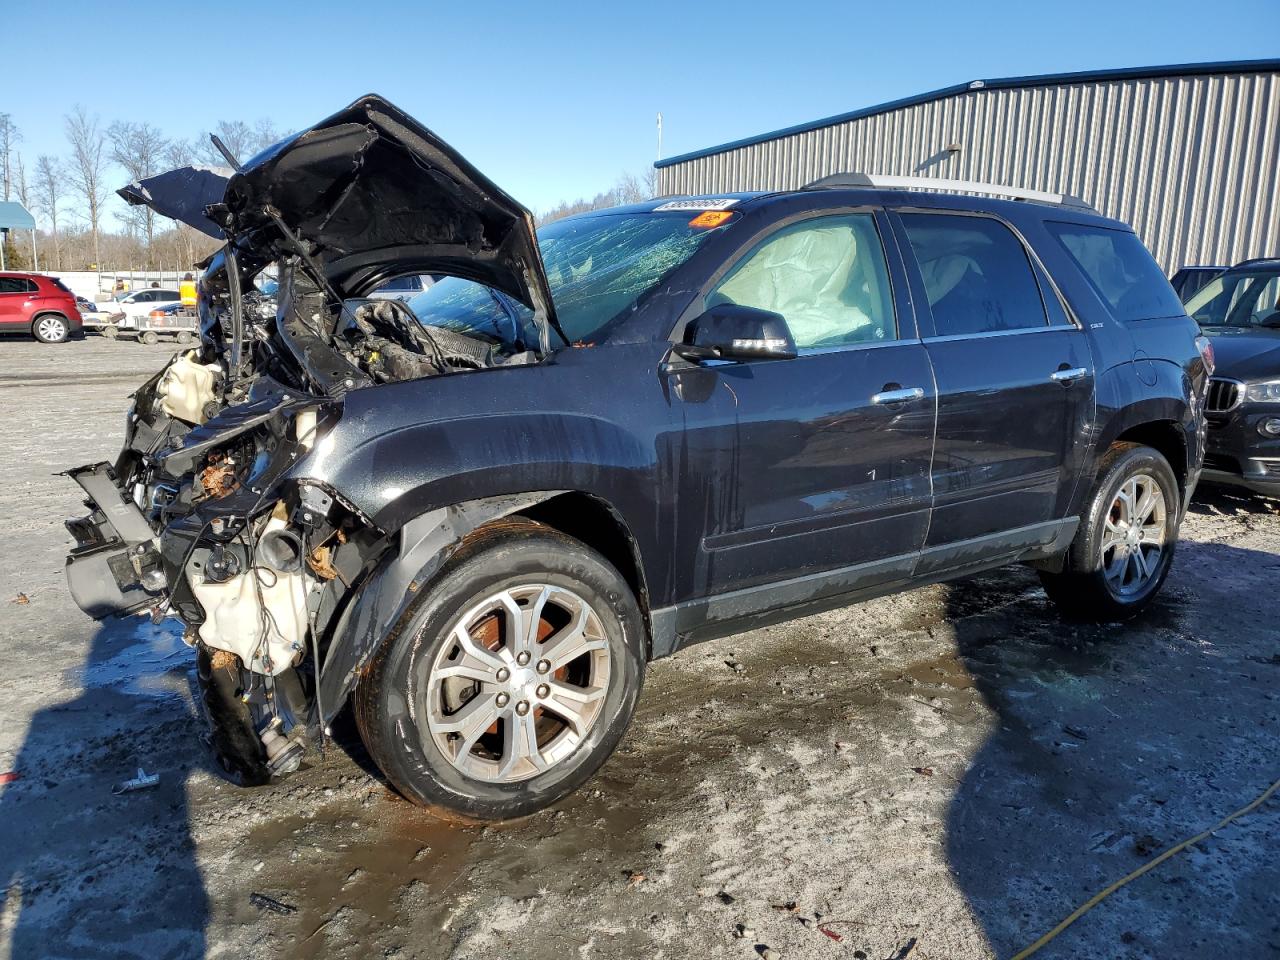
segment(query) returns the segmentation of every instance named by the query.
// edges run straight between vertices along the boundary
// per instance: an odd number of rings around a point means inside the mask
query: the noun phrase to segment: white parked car
[[[136,329],[138,318],[144,317],[153,309],[162,304],[180,301],[180,292],[175,289],[145,288],[127,293],[115,301],[99,304],[100,311],[115,315],[123,314],[123,317],[117,320],[117,326],[122,329]]]

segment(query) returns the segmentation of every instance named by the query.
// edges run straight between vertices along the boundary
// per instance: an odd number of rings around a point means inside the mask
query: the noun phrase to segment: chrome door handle
[[[924,389],[919,387],[911,387],[884,391],[871,395],[871,403],[878,405],[922,399],[925,395]]]
[[[1056,371],[1050,375],[1051,380],[1061,383],[1068,383],[1085,378],[1088,374],[1087,368],[1071,368]]]

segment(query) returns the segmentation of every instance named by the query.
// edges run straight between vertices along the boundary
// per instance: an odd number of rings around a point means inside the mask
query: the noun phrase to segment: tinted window
[[[26,291],[26,281],[20,278],[4,277],[0,277],[0,293],[20,293]]]
[[[180,293],[177,291],[158,291],[156,295],[157,301],[178,301],[180,298]]]
[[[721,281],[707,299],[707,305],[728,302],[777,312],[786,319],[798,348],[803,351],[895,339],[897,335],[884,252],[871,214],[819,217],[791,225],[765,238]]]
[[[1050,222],[1045,225],[1059,240],[1116,319],[1124,322],[1181,315],[1184,311],[1178,297],[1141,241],[1131,232],[1066,223]]]
[[[1242,272],[1227,272],[1215,278],[1191,297],[1186,303],[1186,312],[1203,326],[1251,326],[1261,324],[1265,321],[1270,325],[1280,323],[1280,270],[1254,270]]]
[[[905,214],[901,217],[922,274],[937,336],[963,335],[1042,327],[1047,325],[1045,310],[1029,258],[1019,239],[1005,226],[992,218],[925,214]]]

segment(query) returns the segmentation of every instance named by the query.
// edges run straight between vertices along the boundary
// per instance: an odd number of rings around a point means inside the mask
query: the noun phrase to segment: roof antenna
[[[235,156],[224,143],[216,134],[210,133],[210,139],[214,145],[234,171],[239,172],[242,170],[242,166]]]

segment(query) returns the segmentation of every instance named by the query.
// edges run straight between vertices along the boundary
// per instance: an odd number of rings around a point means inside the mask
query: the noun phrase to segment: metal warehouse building
[[[974,81],[658,161],[660,195],[797,188],[832,173],[855,172],[976,180],[1080,196],[1103,213],[1131,223],[1167,272],[1185,264],[1231,264],[1252,256],[1280,254],[1280,59],[1126,69]]]

